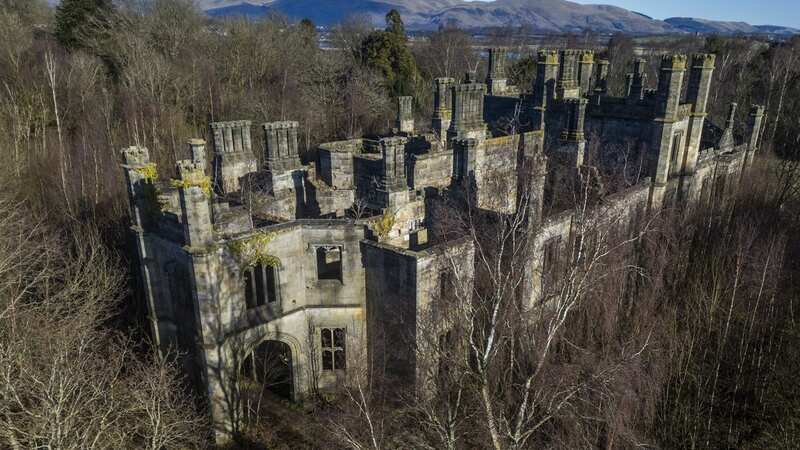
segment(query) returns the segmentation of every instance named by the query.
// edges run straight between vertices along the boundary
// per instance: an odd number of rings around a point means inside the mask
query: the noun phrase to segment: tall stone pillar
[[[636,103],[643,99],[647,76],[645,69],[646,69],[646,60],[639,58],[634,61],[634,72],[632,73],[630,89],[628,96],[629,102]]]
[[[150,326],[151,334],[155,348],[162,352],[166,351],[169,341],[168,334],[162,332],[156,306],[156,301],[151,273],[158,269],[145,236],[146,229],[152,224],[153,220],[147,212],[153,209],[154,205],[147,203],[155,200],[155,188],[154,183],[155,167],[150,160],[148,148],[134,146],[124,149],[122,153],[124,162],[122,166],[125,173],[129,198],[132,223],[132,229],[135,233],[137,253],[139,257],[141,273],[148,312],[147,319]]]
[[[454,165],[453,178],[455,182],[465,188],[470,188],[474,180],[475,171],[476,167],[478,140],[470,138],[464,138],[462,139],[456,139],[453,143],[454,154],[453,157]]]
[[[758,105],[752,105],[749,115],[749,128],[748,149],[751,153],[755,153],[759,148],[765,109],[764,106]]]
[[[583,97],[589,95],[591,90],[592,90],[591,81],[594,64],[594,52],[591,50],[583,50],[578,55],[578,84],[580,88],[580,93]]]
[[[608,78],[610,63],[608,60],[599,60],[596,65],[595,88],[595,94],[603,94],[607,93],[608,89]]]
[[[650,207],[654,209],[659,208],[663,205],[667,182],[671,172],[670,168],[674,143],[676,136],[675,124],[681,96],[683,76],[686,69],[687,59],[685,55],[667,55],[662,57],[656,103],[654,112],[655,116],[653,130],[652,151],[650,157],[650,172],[653,184],[651,190]],[[681,152],[683,148],[678,148],[674,150]]]
[[[240,179],[246,175],[257,170],[257,164],[252,152],[252,147],[250,129],[251,121],[233,121],[231,122],[218,122],[210,124],[212,134],[214,142],[214,184],[217,190],[223,194],[240,191]]]
[[[502,48],[488,48],[489,58],[489,64],[486,82],[489,95],[502,95],[506,92],[507,86],[507,80],[505,72],[506,54],[506,49]]]
[[[567,149],[576,156],[570,164],[579,167],[583,162],[583,154],[585,147],[585,136],[584,132],[585,124],[585,117],[588,100],[583,98],[578,99],[569,99],[565,100],[568,118],[565,128],[562,130],[560,138],[562,142],[562,148]]]
[[[532,121],[534,130],[544,130],[545,118],[545,112],[556,96],[556,89],[559,67],[559,59],[557,51],[547,50],[540,50],[538,53],[537,70],[537,76],[533,86],[533,114]]]
[[[434,107],[432,121],[432,130],[439,136],[443,144],[446,140],[446,135],[451,123],[452,117],[452,87],[455,83],[454,78],[438,78],[434,80],[434,94],[433,92]]]
[[[670,121],[674,120],[677,113],[680,101],[682,88],[683,76],[686,69],[687,59],[685,55],[667,55],[662,58],[659,80],[658,91],[658,99],[656,115]]]
[[[397,116],[395,125],[398,131],[410,135],[414,133],[414,120],[413,97],[409,96],[401,96],[396,98],[397,104]]]
[[[185,243],[191,249],[195,250],[204,248],[213,242],[213,227],[211,219],[211,212],[209,203],[211,184],[202,167],[188,160],[180,160],[177,164],[179,192]]]
[[[685,174],[693,174],[695,171],[700,148],[702,133],[707,113],[707,104],[715,62],[715,54],[694,54],[691,59],[691,64],[687,87],[686,99],[688,103],[692,104],[692,110],[689,123],[687,151],[685,166],[683,170]]]

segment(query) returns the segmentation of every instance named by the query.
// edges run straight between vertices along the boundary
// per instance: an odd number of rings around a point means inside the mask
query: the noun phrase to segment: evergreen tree
[[[399,38],[399,39],[406,40],[406,34],[403,21],[400,14],[397,10],[393,9],[386,14],[385,19],[387,24],[386,31]]]
[[[91,39],[98,36],[108,18],[113,6],[111,0],[62,0],[56,11],[55,35],[59,42],[66,48],[72,50],[86,47]]]
[[[396,96],[410,94],[417,75],[417,68],[414,58],[407,45],[407,40],[402,19],[396,10],[391,10],[386,17],[387,27],[386,31],[376,31],[371,33],[362,41],[361,50],[361,59],[365,65],[378,69],[385,76],[392,95]]]

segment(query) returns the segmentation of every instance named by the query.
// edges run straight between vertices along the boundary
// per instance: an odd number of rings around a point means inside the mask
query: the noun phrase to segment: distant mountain
[[[799,32],[790,28],[767,26],[752,26],[742,22],[722,22],[688,18],[675,18],[660,21],[639,13],[609,5],[585,5],[563,0],[498,0],[482,2],[458,0],[233,0],[200,0],[200,4],[210,15],[219,17],[241,15],[252,17],[262,17],[274,12],[280,13],[296,20],[309,17],[316,25],[331,26],[353,15],[366,15],[378,26],[383,25],[385,14],[391,9],[397,9],[402,15],[408,29],[435,29],[444,24],[451,24],[470,29],[509,26],[525,26],[540,33],[592,31],[602,33],[658,34],[682,32],[693,33],[750,33],[793,34]]]
[[[671,25],[681,31],[692,33],[713,34],[762,34],[785,35],[791,35],[800,33],[800,30],[788,27],[765,25],[753,25],[743,22],[737,22],[717,21],[694,18],[677,17],[665,19],[665,22]]]

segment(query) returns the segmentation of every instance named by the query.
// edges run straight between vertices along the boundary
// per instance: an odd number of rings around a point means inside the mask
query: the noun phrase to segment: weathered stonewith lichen
[[[710,123],[705,115],[715,61],[714,55],[666,55],[662,60],[657,89],[648,89],[644,61],[636,61],[623,97],[608,96],[608,61],[595,61],[593,52],[583,50],[539,51],[533,94],[519,97],[505,82],[504,50],[492,49],[486,86],[470,77],[460,82],[448,77],[434,80],[431,133],[415,131],[412,98],[399,97],[396,131],[389,135],[320,144],[313,163],[302,165],[299,144],[300,122],[288,121],[264,123],[265,165],[258,168],[252,150],[249,121],[213,123],[210,128],[214,154],[211,176],[206,175],[206,142],[192,139],[183,150],[192,159],[179,161],[175,180],[161,179],[145,148],[133,147],[123,150],[124,168],[153,341],[163,352],[178,349],[179,361],[197,390],[207,400],[217,438],[224,441],[240,422],[242,383],[266,348],[281,347],[289,375],[284,394],[294,399],[333,388],[370,359],[424,390],[425,343],[409,340],[428,318],[434,293],[446,288],[443,271],[458,270],[470,280],[475,267],[472,241],[447,241],[427,233],[432,221],[428,200],[445,193],[474,209],[506,214],[524,214],[535,246],[520,294],[523,303],[534,309],[549,287],[544,264],[548,252],[564,252],[577,238],[579,225],[618,216],[635,223],[658,208],[720,201],[721,195],[734,189],[759,146],[764,117],[764,107],[752,107],[744,136],[737,135],[733,112],[722,127]],[[577,188],[588,186],[599,172],[619,174],[633,185],[610,187],[602,209],[577,216],[567,204]],[[685,70],[689,70],[685,99],[681,98]],[[458,267],[444,267],[443,259],[460,261]],[[624,148],[625,162],[615,156]]]

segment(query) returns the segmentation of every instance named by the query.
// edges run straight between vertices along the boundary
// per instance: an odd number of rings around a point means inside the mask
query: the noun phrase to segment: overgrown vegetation
[[[409,42],[398,13],[387,15],[387,29],[375,31],[356,17],[331,32],[332,51],[319,50],[314,24],[273,17],[260,22],[208,20],[187,0],[120,1],[64,0],[56,11],[39,0],[0,0],[0,176],[4,181],[0,199],[0,448],[178,448],[204,445],[204,423],[169,362],[151,355],[140,330],[146,313],[135,283],[135,250],[126,241],[127,204],[117,150],[134,143],[148,147],[154,162],[145,177],[169,179],[176,160],[188,157],[183,145],[187,138],[208,137],[207,122],[247,118],[261,121],[300,120],[306,159],[320,142],[386,130],[392,116],[391,95],[414,94],[422,116],[428,117],[431,79],[485,69],[468,33],[446,26],[422,42]],[[270,401],[271,415],[244,431],[251,444],[266,448],[341,447],[368,448],[688,448],[779,449],[800,447],[800,399],[795,381],[800,362],[797,308],[800,250],[796,238],[800,216],[800,40],[773,42],[742,38],[691,38],[662,44],[668,52],[707,51],[718,54],[709,117],[721,123],[730,101],[765,104],[768,116],[760,166],[736,196],[688,211],[664,211],[631,234],[609,233],[577,250],[580,264],[562,265],[563,302],[534,325],[521,320],[525,311],[508,299],[525,274],[484,270],[474,305],[454,280],[444,300],[461,319],[443,347],[435,334],[432,394],[421,397],[402,387],[386,391],[365,383],[345,389],[335,404],[323,399],[298,407]],[[444,215],[448,233],[478,241],[485,263],[514,258],[497,250],[513,224],[488,217]],[[626,36],[615,36],[601,56],[611,60],[610,84],[620,89],[637,44]],[[497,41],[519,47],[508,74],[525,92],[535,76],[535,64],[522,40],[506,35]],[[261,236],[248,263],[276,264],[266,250],[270,237]],[[389,230],[394,218],[384,215],[379,230]],[[739,107],[739,126],[744,126],[747,107]]]

